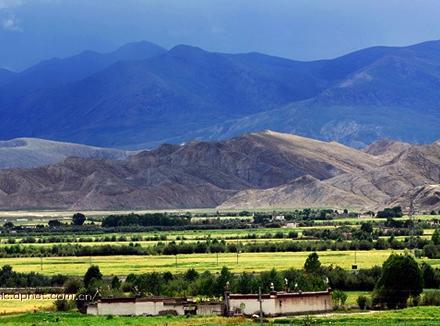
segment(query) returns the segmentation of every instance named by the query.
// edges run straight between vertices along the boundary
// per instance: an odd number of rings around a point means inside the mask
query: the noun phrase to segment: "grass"
[[[15,271],[24,272],[34,271],[50,275],[60,273],[72,275],[83,275],[91,264],[98,265],[105,275],[115,275],[122,276],[131,273],[139,273],[155,271],[159,272],[172,271],[183,272],[190,268],[194,268],[200,271],[209,270],[217,272],[225,265],[235,272],[257,272],[267,270],[274,267],[281,271],[290,268],[302,268],[306,259],[310,252],[281,252],[277,253],[241,253],[237,265],[237,255],[232,253],[218,254],[218,265],[216,254],[194,254],[177,256],[177,267],[175,256],[107,256],[85,257],[51,257],[43,258],[42,270],[40,257],[14,258],[0,258],[0,266],[10,264]],[[322,264],[340,266],[349,270],[354,263],[355,251],[327,251],[318,253]],[[358,268],[367,268],[377,265],[381,265],[389,256],[393,252],[398,253],[402,251],[380,250],[380,251],[373,250],[369,251],[358,251],[356,255]]]
[[[248,319],[243,318],[205,317],[140,317],[113,317],[113,318],[82,315],[78,313],[51,313],[39,312],[39,313],[0,317],[0,324],[9,326],[16,325],[30,326],[51,325],[70,326],[95,325],[116,326],[153,325],[157,326],[162,325],[172,326],[183,325],[198,325],[202,326],[225,325],[256,325],[256,323]],[[270,320],[269,325],[327,325],[350,326],[364,325],[373,326],[392,325],[407,326],[412,325],[423,326],[439,325],[438,321],[440,317],[440,308],[436,307],[416,307],[401,310],[342,314],[338,313],[328,314],[323,316],[279,318]]]
[[[357,306],[357,298],[362,295],[363,296],[371,297],[372,292],[366,291],[343,291],[347,294],[347,298],[346,305],[351,306]]]
[[[439,325],[438,320],[440,317],[440,307],[416,307],[400,310],[388,311],[342,314],[341,315],[335,314],[331,316],[323,317],[311,317],[313,325],[327,325],[350,326],[366,325],[371,326],[396,325],[406,326],[409,325],[427,326],[434,325]],[[291,325],[304,325],[304,318],[299,318],[292,320]]]
[[[121,326],[129,325],[131,326],[150,325],[165,325],[169,326],[186,325],[188,326],[193,325],[207,326],[222,325],[250,325],[249,321],[243,318],[205,317],[193,317],[189,318],[183,317],[170,317],[166,316],[162,317],[115,317],[111,318],[105,317],[88,316],[77,313],[42,313],[28,314],[6,317],[0,317],[0,324],[9,326],[16,325],[33,325],[37,326],[42,325],[75,326],[90,325]]]

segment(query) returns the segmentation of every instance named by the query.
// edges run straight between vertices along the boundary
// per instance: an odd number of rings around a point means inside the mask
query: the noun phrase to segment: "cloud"
[[[3,30],[18,32],[23,30],[20,25],[20,21],[13,12],[14,12],[14,9],[20,7],[23,3],[24,0],[0,0],[0,28],[5,29]]]
[[[2,19],[1,25],[4,30],[19,32],[23,31],[20,25],[20,22],[15,15],[12,14],[7,17]]]
[[[0,10],[4,9],[8,9],[20,6],[23,4],[23,0],[0,0]]]

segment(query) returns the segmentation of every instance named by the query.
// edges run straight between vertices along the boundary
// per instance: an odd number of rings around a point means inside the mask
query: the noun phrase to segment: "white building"
[[[95,303],[87,305],[87,314],[94,315],[104,315],[135,316],[140,315],[151,316],[172,314],[175,315],[183,315],[192,314],[209,316],[210,315],[234,315],[238,314],[249,315],[259,315],[260,309],[260,302],[258,294],[232,294],[226,293],[224,302],[205,302],[197,303],[189,299],[183,298],[157,297],[130,298],[126,297],[118,298],[102,298]],[[261,294],[261,307],[264,316],[276,316],[324,312],[333,310],[332,301],[331,290],[316,292],[297,292],[293,293],[272,291],[270,294]]]
[[[150,316],[171,314],[176,315],[194,314],[203,315],[220,315],[223,311],[223,304],[220,302],[209,302],[196,304],[194,301],[183,298],[155,297],[132,298],[124,297],[119,298],[102,298],[95,303],[87,305],[87,314],[94,315],[114,315],[123,316],[152,315]]]
[[[315,292],[298,292],[294,293],[282,292],[273,292],[261,295],[261,306],[264,316],[274,316],[289,315],[309,313],[314,313],[330,311],[333,309],[332,301],[331,290]],[[238,314],[251,315],[259,315],[260,309],[260,302],[258,294],[227,294],[226,305],[228,307],[230,315]]]

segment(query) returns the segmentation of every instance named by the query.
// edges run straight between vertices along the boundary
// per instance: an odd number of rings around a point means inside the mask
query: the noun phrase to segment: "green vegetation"
[[[86,216],[84,214],[80,213],[75,213],[72,217],[72,223],[77,226],[79,226],[83,225],[86,220]]]
[[[8,326],[16,325],[31,326],[49,325],[72,326],[98,325],[112,326],[139,325],[171,326],[200,325],[198,326],[231,325],[241,325],[245,326],[256,325],[256,323],[248,319],[243,318],[205,317],[172,317],[168,316],[158,317],[115,317],[111,318],[105,317],[88,316],[77,313],[50,313],[41,312],[35,313],[3,317],[0,317],[0,324]],[[330,316],[321,317],[317,316],[305,317],[298,317],[271,319],[267,325],[329,325],[331,324],[341,326],[381,326],[385,325],[424,326],[438,325],[438,321],[440,314],[438,307],[415,307],[401,310],[360,313],[340,314],[337,313]]]
[[[7,220],[0,235],[0,266],[11,265],[13,270],[6,266],[0,273],[0,287],[49,287],[64,286],[68,293],[95,293],[98,286],[107,295],[155,294],[176,296],[185,295],[216,297],[221,296],[227,281],[232,291],[245,293],[256,292],[261,284],[267,292],[272,282],[277,290],[284,290],[286,278],[291,289],[297,286],[302,290],[323,289],[330,285],[334,290],[334,301],[345,310],[352,306],[369,307],[380,302],[389,307],[406,305],[408,296],[412,297],[409,303],[440,304],[439,292],[425,290],[419,299],[420,288],[438,288],[440,284],[440,250],[439,215],[418,216],[412,220],[398,214],[381,218],[323,209],[317,210],[234,212],[199,211],[183,212],[145,212],[128,215],[117,214],[97,216],[89,213],[60,216],[51,213],[42,225],[15,219]],[[1,318],[0,324],[25,323],[35,317],[31,325],[43,320],[47,324],[58,318],[58,324],[79,325],[87,324],[126,325],[181,325],[186,323],[193,325],[225,324],[236,325],[255,324],[247,319],[157,317],[113,318],[109,319],[66,313],[41,314]],[[332,322],[342,325],[377,325],[389,324],[434,325],[433,311],[425,306],[392,312],[367,312],[363,314],[335,314],[327,318],[311,317],[310,322],[316,325]],[[55,309],[53,302],[16,303],[3,301],[0,313],[21,312],[43,309]],[[411,282],[395,275],[421,280],[407,271],[413,269],[420,272],[423,285],[417,284],[410,290],[397,287]],[[271,324],[291,323],[295,326],[310,323],[303,317],[272,319]],[[59,311],[69,309],[72,302],[57,301],[56,307]],[[410,249],[417,258],[395,264],[396,257],[409,257]],[[383,275],[381,266],[385,261],[389,276]],[[386,301],[386,296],[402,298],[394,302]],[[272,218],[283,214],[285,221]],[[420,319],[417,313],[427,314]],[[352,271],[352,265],[357,265],[356,271]],[[372,292],[377,282],[378,287]]]
[[[408,297],[414,299],[419,297],[423,290],[423,274],[414,258],[407,254],[403,255],[397,255],[393,254],[383,263],[382,273],[375,290],[376,291],[374,301],[381,304],[385,304],[389,308],[402,308],[407,306]]]

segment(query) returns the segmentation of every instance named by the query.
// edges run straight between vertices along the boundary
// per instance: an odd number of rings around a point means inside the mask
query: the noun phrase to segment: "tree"
[[[48,226],[51,227],[59,227],[63,225],[59,220],[55,219],[53,220],[49,220],[48,222]]]
[[[14,224],[12,222],[8,221],[9,222],[4,223],[3,227],[7,229],[10,229],[14,227]]]
[[[72,221],[74,225],[78,226],[82,226],[86,220],[86,216],[84,214],[80,213],[75,213],[72,217]]]
[[[140,291],[146,293],[150,295],[160,295],[163,289],[164,284],[163,279],[160,274],[156,272],[151,272],[153,273],[148,273],[142,274],[138,280],[137,286],[138,286]]]
[[[191,282],[198,278],[199,277],[199,273],[193,268],[191,268],[186,271],[184,275],[184,279],[189,282]]]
[[[436,245],[440,245],[440,233],[439,229],[435,229],[435,230],[432,236],[432,242]]]
[[[236,286],[237,288],[238,293],[246,294],[247,293],[252,293],[254,289],[253,287],[255,280],[253,275],[249,273],[245,272],[244,272],[238,277]]]
[[[308,273],[312,274],[315,273],[319,273],[321,269],[321,264],[319,260],[319,256],[316,252],[312,252],[308,257],[305,262],[304,267],[305,272]]]
[[[378,211],[376,216],[379,218],[385,218],[402,217],[403,215],[402,210],[400,206],[395,206],[397,207],[390,208],[386,208],[382,211]]]
[[[233,278],[233,275],[229,269],[225,266],[221,269],[220,274],[216,281],[216,294],[218,295],[222,295],[226,289],[228,283],[232,282]]]
[[[111,282],[111,288],[117,290],[119,290],[121,286],[121,282],[117,276],[114,276]]]
[[[376,298],[378,302],[386,304],[390,309],[406,307],[409,296],[410,297],[414,298],[420,295],[423,290],[423,279],[422,272],[414,258],[407,254],[401,255],[393,254],[383,263],[382,273],[375,290],[376,292]]]
[[[361,225],[361,229],[360,227],[361,231],[362,231],[366,233],[371,234],[373,231],[373,226],[371,222],[366,222],[368,223],[362,223]]]
[[[103,276],[98,266],[92,265],[94,266],[90,266],[86,273],[85,273],[83,281],[86,288],[88,288],[94,280],[95,281],[101,281]]]
[[[284,285],[284,280],[283,275],[274,268],[271,269],[273,270],[262,272],[260,275],[260,283],[263,292],[268,292],[272,290],[272,284],[274,289],[274,290],[278,291],[283,289]]]
[[[434,270],[431,265],[424,262],[422,265],[422,272],[424,284],[424,288],[437,288],[438,286],[438,281]]]

